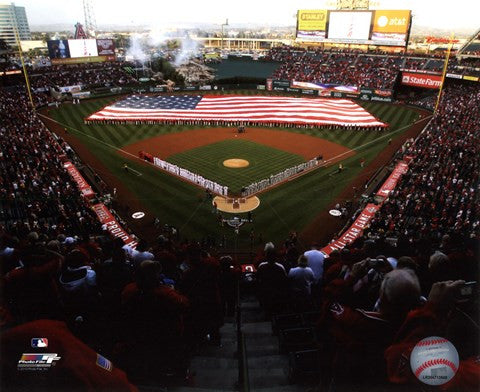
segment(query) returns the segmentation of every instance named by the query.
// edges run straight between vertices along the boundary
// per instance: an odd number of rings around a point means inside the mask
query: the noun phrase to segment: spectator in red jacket
[[[241,273],[241,269],[233,260],[231,256],[224,256],[220,258],[220,289],[222,302],[223,316],[232,317],[235,311],[235,306],[237,302],[237,290]]]
[[[206,340],[207,339],[214,344],[220,344],[220,336],[219,329],[223,323],[223,316],[221,294],[220,270],[219,263],[209,255],[202,252],[198,244],[191,244],[187,250],[188,265],[181,278],[179,284],[179,289],[181,293],[188,297],[191,304],[191,309],[189,317],[189,328],[193,345]]]
[[[387,382],[383,353],[392,341],[395,333],[408,312],[408,311],[420,305],[420,286],[417,278],[411,270],[395,270],[385,275],[380,288],[379,297],[379,311],[375,312],[362,309],[354,309],[337,302],[333,302],[328,305],[321,327],[324,331],[322,337],[326,344],[331,350],[331,360],[330,364],[333,381],[340,390],[354,390],[363,386],[381,385]],[[329,373],[328,369],[324,369],[325,373]],[[330,343],[334,342],[333,349]],[[357,273],[355,268],[353,274]],[[348,379],[344,376],[348,374]]]
[[[35,243],[31,243],[28,247],[20,252],[20,267],[12,270],[4,276],[3,280],[4,290],[4,299],[6,306],[17,322],[24,322],[41,318],[54,318],[59,317],[60,305],[58,287],[55,280],[60,268],[63,258],[60,254],[47,249],[42,245]],[[37,233],[30,233],[29,238],[38,238]]]
[[[136,282],[128,284],[123,291],[122,296],[123,313],[125,318],[123,328],[123,338],[128,350],[124,352],[124,358],[128,363],[129,372],[141,379],[150,379],[160,372],[179,372],[185,369],[184,343],[183,339],[184,331],[183,318],[189,306],[188,299],[169,286],[162,284],[160,280],[161,268],[158,261],[145,260],[141,263],[136,275]]]

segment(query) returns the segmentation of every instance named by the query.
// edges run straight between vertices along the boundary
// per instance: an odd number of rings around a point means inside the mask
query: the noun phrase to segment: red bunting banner
[[[97,204],[92,206],[92,207],[98,218],[101,224],[105,226],[106,230],[114,237],[121,238],[125,244],[131,246],[129,247],[136,248],[137,243],[121,226],[105,205],[102,203]]]
[[[327,257],[333,250],[339,250],[344,248],[348,244],[352,242],[362,235],[364,229],[369,223],[378,210],[380,209],[384,201],[395,188],[402,175],[408,171],[408,163],[414,158],[407,155],[405,161],[399,161],[390,175],[380,188],[376,195],[382,197],[381,202],[378,204],[369,203],[364,209],[354,222],[342,235],[339,239],[333,241],[321,250]]]
[[[64,167],[76,183],[78,188],[83,196],[88,199],[93,198],[95,194],[93,190],[83,177],[74,164],[69,161],[64,162]]]
[[[343,248],[348,244],[360,237],[363,232],[364,228],[368,225],[370,221],[377,211],[380,209],[381,205],[377,205],[372,203],[369,203],[360,214],[356,219],[354,223],[344,232],[340,238],[332,242],[322,249],[321,250],[324,254],[328,255],[334,250],[339,250]]]
[[[382,197],[387,198],[391,192],[395,189],[396,185],[403,174],[405,174],[408,170],[408,164],[403,161],[399,161],[392,172],[386,181],[385,181],[376,194],[378,196]]]

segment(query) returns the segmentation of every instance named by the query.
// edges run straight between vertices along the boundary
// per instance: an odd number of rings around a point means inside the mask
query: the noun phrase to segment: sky
[[[332,0],[244,0],[172,0],[92,0],[97,25],[149,26],[153,28],[190,27],[196,24],[222,24],[227,17],[231,26],[242,24],[295,26],[295,14],[298,9],[333,9],[336,2]],[[453,3],[442,0],[370,0],[371,8],[384,9],[412,9],[414,18],[413,23],[420,26],[453,30],[458,29],[480,29],[480,4],[478,0],[457,0]],[[84,21],[82,0],[17,0],[14,4],[25,7],[30,25],[63,24],[73,24],[78,21]]]

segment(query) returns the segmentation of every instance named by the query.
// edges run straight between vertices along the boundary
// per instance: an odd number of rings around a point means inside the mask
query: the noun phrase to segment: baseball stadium
[[[0,14],[10,12],[11,33],[0,33],[1,181],[0,211],[1,311],[1,387],[9,391],[309,391],[477,391],[480,386],[479,274],[480,207],[480,32],[477,25],[456,35],[419,33],[422,8],[392,10],[364,1],[334,1],[320,9],[306,9],[306,4],[278,6],[277,14],[295,13],[295,26],[271,28],[238,19],[210,25],[192,14],[192,28],[145,26],[149,18],[143,14],[135,23],[144,27],[99,28],[94,17],[100,1],[76,1],[85,20],[56,33],[30,30],[24,6],[0,5]],[[34,21],[48,8],[24,1]],[[120,21],[125,10],[118,10],[118,20],[102,19],[108,27]],[[76,20],[83,16],[65,9]]]

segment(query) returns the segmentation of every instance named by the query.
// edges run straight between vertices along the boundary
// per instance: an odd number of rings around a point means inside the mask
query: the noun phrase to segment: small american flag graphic
[[[329,125],[355,126],[366,127],[386,127],[385,123],[381,122],[359,105],[347,99],[304,98],[269,96],[226,96],[204,95],[146,96],[133,95],[125,99],[108,106],[89,116],[86,120],[94,122],[105,120],[128,122],[147,121],[151,122],[202,121],[208,122],[217,121],[248,124],[253,123],[268,124],[272,123],[281,124],[308,125],[314,126]]]

